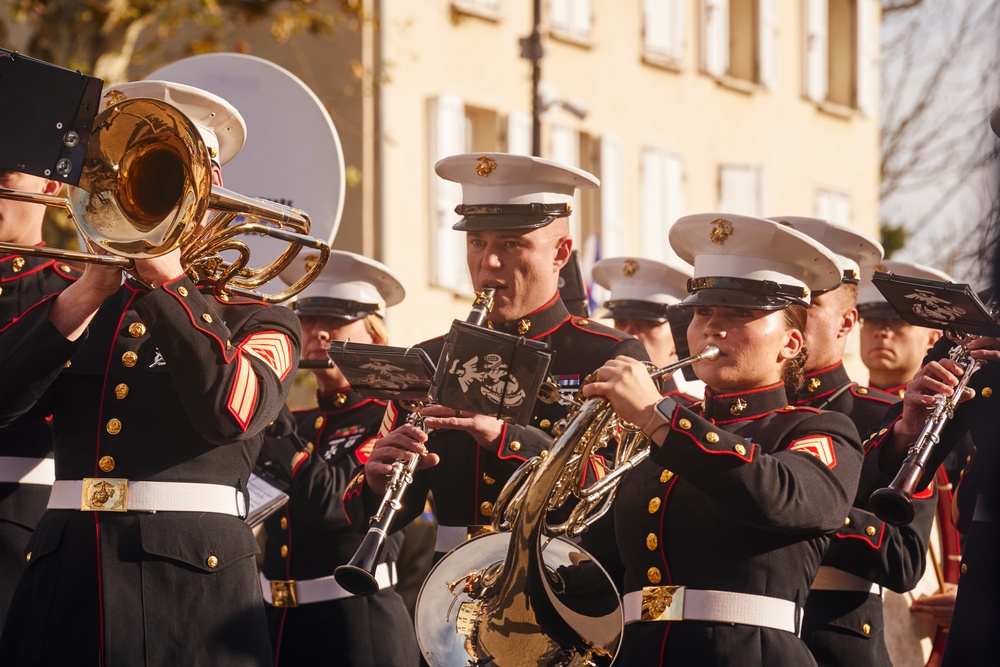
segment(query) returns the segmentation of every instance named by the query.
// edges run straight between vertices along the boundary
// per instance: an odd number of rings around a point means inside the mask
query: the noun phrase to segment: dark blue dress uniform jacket
[[[1000,648],[996,636],[1000,621],[1000,527],[997,521],[1000,517],[1000,431],[998,417],[1000,413],[1000,363],[988,362],[970,379],[969,386],[975,390],[975,397],[959,405],[954,416],[941,433],[941,445],[936,448],[926,468],[921,484],[924,489],[930,483],[937,468],[955,448],[970,440],[976,445],[974,458],[976,505],[963,548],[958,594],[943,661],[944,667],[961,667],[994,665],[1000,657]],[[943,359],[954,344],[943,336],[932,348],[924,362]],[[890,476],[897,472],[902,459],[883,456],[880,461],[884,472]],[[892,425],[903,409],[900,404],[887,416],[887,424]],[[891,432],[880,436],[879,440],[891,437]]]
[[[350,561],[363,537],[351,530],[342,506],[343,493],[355,468],[366,461],[386,410],[386,402],[361,398],[355,391],[318,393],[319,408],[293,413],[298,436],[312,445],[310,455],[293,470],[288,506],[267,520],[263,572],[269,580],[304,580],[332,576],[336,568]],[[289,608],[268,607],[268,616],[278,665],[303,665],[320,656],[326,665],[361,667],[402,667],[419,665],[419,653],[410,616],[397,592],[390,586],[370,596],[353,596]],[[395,564],[404,537],[401,532],[389,537],[378,562]]]
[[[19,484],[9,480],[0,482],[0,631],[24,563],[24,549],[35,526],[45,510],[51,486],[41,484]],[[45,297],[64,289],[79,277],[80,271],[62,262],[47,258],[24,255],[1,255],[0,260],[0,329]],[[44,418],[48,415],[29,414],[0,431],[0,457],[20,457],[31,459],[51,457],[51,427]]]
[[[291,311],[240,298],[218,297],[183,277],[150,292],[129,281],[106,300],[79,341],[67,341],[47,319],[53,298],[40,303],[0,334],[0,423],[8,423],[36,405],[53,414],[56,480],[111,477],[145,481],[205,483],[243,488],[261,448],[264,429],[280,411],[298,363],[299,323]],[[272,659],[254,556],[259,550],[251,530],[241,518],[213,512],[82,512],[78,510],[49,510],[42,518],[28,546],[28,566],[16,591],[0,646],[0,663],[24,665],[264,665]]]
[[[582,545],[612,572],[625,568],[622,595],[651,586],[683,585],[691,589],[738,592],[784,599],[802,606],[833,532],[842,525],[854,498],[862,457],[856,429],[844,415],[787,406],[783,384],[746,393],[719,395],[707,392],[703,409],[675,406],[668,436],[649,458],[628,474],[619,489],[613,510],[616,546],[584,532]],[[804,642],[791,632],[754,626],[684,620],[676,622],[635,622],[627,624],[616,664],[629,665],[801,666],[815,664]]]
[[[539,401],[535,406],[530,427],[505,425],[500,446],[494,453],[481,447],[465,432],[444,430],[435,432],[428,441],[428,449],[442,456],[440,464],[417,472],[404,498],[403,507],[394,524],[395,530],[403,527],[423,512],[428,491],[433,492],[439,526],[465,526],[489,524],[494,503],[506,480],[527,459],[537,455],[550,446],[552,426],[567,413],[567,408],[560,403],[546,404]],[[620,354],[645,361],[649,358],[640,342],[624,333],[570,314],[557,296],[553,301],[538,311],[498,327],[502,331],[547,343],[554,352],[550,371],[565,396],[574,394],[584,377]],[[345,508],[355,530],[364,531],[382,499],[365,484],[363,472],[359,472],[345,494]],[[409,413],[392,403],[386,415],[384,434],[402,425]],[[436,362],[443,346],[443,339],[435,339],[418,345]]]
[[[912,589],[920,579],[926,566],[926,556],[937,503],[937,492],[933,485],[915,499],[916,518],[909,526],[895,527],[882,521],[869,510],[868,499],[873,491],[887,485],[892,479],[879,470],[879,449],[870,441],[865,443],[865,457],[857,495],[847,521],[835,534],[822,565],[836,568],[899,593]],[[863,665],[891,667],[892,663],[885,644],[882,597],[876,593],[856,591],[812,590],[807,603],[803,626],[803,637],[820,666]],[[807,375],[803,387],[794,404],[839,412],[850,417],[861,435],[875,434],[885,419],[887,408],[899,402],[898,396],[851,382],[842,363]]]

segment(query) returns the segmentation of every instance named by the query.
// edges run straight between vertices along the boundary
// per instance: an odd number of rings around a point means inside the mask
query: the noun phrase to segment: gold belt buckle
[[[83,478],[81,505],[81,511],[106,511],[125,512],[128,508],[128,480],[123,478]]]
[[[271,603],[273,607],[283,608],[298,607],[296,580],[270,580],[271,599]]]
[[[467,535],[466,539],[468,540],[481,535],[494,532],[492,525],[467,525]]]
[[[647,586],[642,589],[641,621],[681,621],[683,618],[685,586]]]

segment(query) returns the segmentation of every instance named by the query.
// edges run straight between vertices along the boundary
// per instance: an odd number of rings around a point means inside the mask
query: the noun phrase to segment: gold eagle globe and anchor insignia
[[[668,618],[664,618],[665,612],[670,610],[677,597],[678,608],[682,608],[683,602],[683,586],[651,586],[644,587],[642,592],[641,621],[647,621],[668,620],[681,617],[675,613]]]
[[[733,232],[733,227],[731,222],[723,218],[715,219],[711,224],[716,227],[710,231],[709,237],[712,243],[718,245],[723,245]]]
[[[483,155],[477,158],[477,163],[475,167],[476,174],[482,177],[486,177],[496,169],[497,165],[494,159],[485,155]]]
[[[83,481],[81,511],[114,511],[123,512],[127,510],[128,494],[128,480],[121,478],[85,478]]]
[[[742,414],[744,410],[748,407],[748,403],[742,398],[736,398],[731,404],[729,409],[730,413],[734,416],[738,416]]]
[[[640,265],[635,260],[631,259],[627,259],[624,264],[623,269],[623,275],[627,277],[631,277],[640,269]]]

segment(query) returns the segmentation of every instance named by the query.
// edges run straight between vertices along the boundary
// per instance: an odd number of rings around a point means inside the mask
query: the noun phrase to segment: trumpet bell
[[[516,572],[518,582],[506,582],[503,572],[511,542],[510,532],[481,535],[453,549],[430,571],[419,593],[415,619],[416,634],[424,657],[432,667],[471,664],[496,667],[543,665],[610,665],[619,648],[623,630],[623,616],[615,587],[603,567],[586,550],[564,538],[546,539],[536,544],[542,568]],[[514,595],[506,595],[500,588],[517,590]]]
[[[120,101],[97,116],[82,171],[79,187],[70,189],[69,207],[84,235],[109,253],[133,259],[142,259],[162,255],[183,244],[194,232],[208,208],[211,186],[211,164],[207,149],[196,127],[183,113],[166,103],[148,98]]]

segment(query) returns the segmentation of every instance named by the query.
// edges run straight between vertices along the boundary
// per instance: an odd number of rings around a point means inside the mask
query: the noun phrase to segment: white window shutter
[[[877,93],[875,89],[875,72],[877,71],[880,45],[877,24],[878,7],[875,0],[857,0],[857,46],[856,63],[857,69],[855,81],[856,89],[856,107],[865,114],[871,116],[875,114],[875,103],[877,99]]]
[[[776,84],[777,50],[777,25],[776,0],[758,0],[758,39],[759,83],[769,90],[774,90]]]
[[[550,5],[550,23],[551,27],[558,30],[567,31],[570,29],[571,19],[571,5],[574,0],[551,0]]]
[[[804,93],[807,98],[817,103],[825,101],[827,97],[829,76],[828,65],[829,50],[828,43],[828,0],[805,0],[803,42],[804,40]]]
[[[580,163],[579,146],[580,142],[578,133],[575,129],[563,126],[553,126],[551,134],[552,159],[569,166],[578,167]],[[574,240],[580,239],[580,217],[578,212],[580,207],[580,194],[577,190],[573,205],[573,210],[570,216],[570,227],[571,235]]]
[[[608,257],[619,256],[625,253],[624,241],[625,231],[625,196],[624,189],[625,181],[621,137],[606,135],[601,138],[600,147],[601,180],[600,197],[601,204],[600,245],[602,256]]]
[[[706,72],[714,76],[720,77],[725,75],[729,66],[729,0],[701,0],[702,7],[703,45],[703,67]]]
[[[659,249],[663,248],[667,242],[664,226],[661,224],[665,214],[663,210],[662,184],[664,180],[663,173],[663,165],[659,152],[654,149],[643,148],[641,160],[640,192],[642,232],[641,236],[642,246],[640,255],[658,259]]]
[[[517,112],[513,112],[508,116],[507,125],[507,152],[513,154],[532,155],[532,117],[527,114]]]
[[[572,4],[573,6],[570,26],[572,34],[582,38],[590,38],[592,33],[592,0],[573,0]]]
[[[822,190],[817,190],[816,201],[817,217],[838,225],[852,226],[852,220],[851,203],[849,197],[842,193],[838,193]]]
[[[465,235],[450,228],[459,219],[453,209],[462,202],[462,189],[460,184],[437,177],[432,164],[445,157],[466,152],[466,120],[463,100],[454,96],[442,95],[433,99],[431,105],[431,128],[432,166],[430,170],[432,218],[432,267],[434,284],[459,292],[467,292],[472,288],[465,259]]]
[[[720,212],[755,216],[760,214],[761,206],[761,193],[760,172],[756,167],[740,166],[723,166],[720,170]]]
[[[666,57],[670,55],[671,48],[670,13],[671,9],[669,0],[643,0],[644,26],[643,35],[645,52],[650,55]]]
[[[669,244],[669,230],[677,220],[685,214],[683,165],[680,157],[673,154],[665,154],[663,171],[664,181],[663,187],[664,199],[663,208],[664,212],[662,258],[665,262],[683,265],[684,263],[677,255]]]

